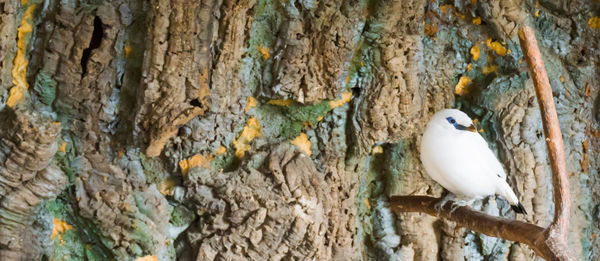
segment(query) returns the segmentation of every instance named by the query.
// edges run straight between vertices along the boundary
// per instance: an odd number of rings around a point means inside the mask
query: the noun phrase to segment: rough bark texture
[[[388,199],[394,195],[440,195],[443,189],[427,177],[418,158],[420,134],[429,117],[440,108],[458,107],[479,120],[481,132],[506,167],[510,182],[530,215],[516,218],[503,199],[484,199],[471,207],[485,213],[547,226],[553,217],[552,182],[539,111],[528,71],[518,44],[517,28],[527,24],[536,31],[552,88],[564,140],[572,201],[569,246],[577,260],[599,259],[600,209],[599,165],[600,5],[598,1],[465,0],[457,1],[318,1],[224,0],[220,1],[138,0],[9,0],[0,2],[0,109],[5,116],[0,123],[0,259],[134,260],[143,257],[165,260],[313,259],[318,260],[529,260],[538,258],[527,246],[462,229],[453,222],[418,213],[392,214]],[[23,99],[14,106],[10,102],[20,82],[29,83]]]

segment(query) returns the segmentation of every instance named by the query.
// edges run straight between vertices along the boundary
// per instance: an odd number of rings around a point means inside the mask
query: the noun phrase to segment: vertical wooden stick
[[[555,209],[554,218],[550,226],[546,229],[549,237],[558,237],[562,241],[566,243],[570,217],[570,192],[566,164],[563,141],[555,106],[553,99],[552,91],[537,42],[533,31],[530,27],[526,26],[519,31],[519,38],[522,51],[527,62],[534,85],[541,113],[544,132],[548,149],[548,154],[551,166]]]

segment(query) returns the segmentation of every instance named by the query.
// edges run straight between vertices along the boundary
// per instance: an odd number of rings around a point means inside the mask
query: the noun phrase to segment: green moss
[[[140,152],[139,157],[143,170],[148,182],[153,183],[159,183],[163,181],[167,177],[167,173],[162,170],[162,165],[157,158],[147,158],[144,154]]]
[[[37,75],[34,85],[34,90],[38,95],[39,100],[44,104],[50,106],[53,102],[55,98],[56,92],[56,87],[57,83],[51,76],[43,71]]]
[[[169,222],[174,226],[179,227],[187,225],[191,223],[195,218],[195,213],[184,206],[182,205],[176,205],[171,207],[170,217],[170,221]]]
[[[258,114],[261,115],[260,119],[263,136],[270,137],[275,137],[276,141],[290,140],[298,136],[306,125],[313,125],[317,123],[320,117],[322,117],[332,109],[328,101],[324,101],[309,105],[305,105],[295,102],[288,106],[279,106],[266,104],[259,107],[257,109]]]
[[[58,236],[54,237],[53,242],[52,252],[48,253],[48,259],[51,260],[72,260],[96,260],[110,260],[112,257],[104,246],[99,245],[98,231],[96,230],[94,225],[87,220],[77,215],[69,203],[72,203],[66,198],[67,194],[63,193],[58,198],[43,203],[43,207],[54,217],[62,220],[72,226],[72,229],[66,231],[61,234],[62,238]]]

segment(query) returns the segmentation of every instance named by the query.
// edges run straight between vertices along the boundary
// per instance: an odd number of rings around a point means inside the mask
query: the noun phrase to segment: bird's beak
[[[473,132],[477,132],[477,128],[472,124],[468,127],[466,127],[466,130]]]

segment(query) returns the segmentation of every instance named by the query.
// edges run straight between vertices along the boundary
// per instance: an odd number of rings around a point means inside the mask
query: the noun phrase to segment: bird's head
[[[446,109],[439,111],[434,115],[430,121],[430,124],[434,124],[448,130],[463,131],[477,132],[477,130],[469,116],[463,112],[459,110],[455,109]]]

